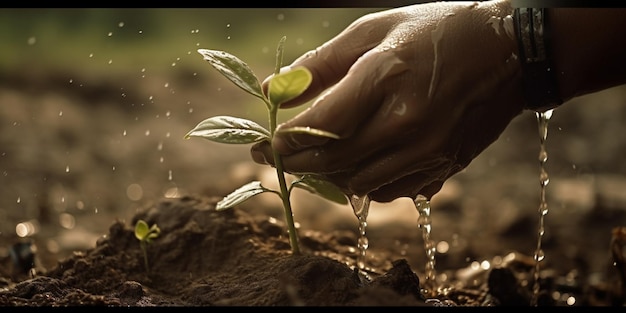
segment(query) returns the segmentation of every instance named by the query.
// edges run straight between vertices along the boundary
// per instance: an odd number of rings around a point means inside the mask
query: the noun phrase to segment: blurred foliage
[[[373,8],[198,8],[137,8],[111,9],[85,8],[41,9],[0,9],[0,69],[31,66],[63,68],[75,68],[87,71],[138,71],[145,67],[151,71],[164,70],[174,65],[186,66],[191,61],[194,67],[203,60],[195,51],[199,48],[224,50],[238,55],[250,62],[252,67],[263,64],[274,64],[275,44],[283,36],[287,36],[284,63],[288,63],[303,53],[320,45],[337,34],[357,18],[367,13],[381,10]]]

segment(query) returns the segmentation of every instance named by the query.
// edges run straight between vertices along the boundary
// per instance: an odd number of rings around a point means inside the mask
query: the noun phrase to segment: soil
[[[292,255],[279,204],[261,195],[227,211],[215,212],[215,204],[228,192],[250,180],[271,176],[272,169],[250,164],[246,148],[225,147],[217,153],[203,145],[182,140],[182,135],[200,120],[217,112],[199,110],[190,117],[188,105],[177,108],[171,104],[207,98],[197,88],[211,79],[182,70],[178,78],[185,83],[170,82],[185,99],[177,101],[170,91],[160,93],[143,85],[123,84],[128,94],[119,99],[118,77],[94,79],[70,73],[8,73],[2,80],[0,99],[22,105],[2,111],[1,140],[8,148],[0,157],[4,192],[1,239],[0,305],[7,306],[474,306],[530,306],[534,295],[539,306],[623,306],[625,301],[626,254],[621,250],[626,242],[626,203],[623,191],[626,184],[620,165],[626,143],[598,140],[604,135],[585,133],[597,153],[588,153],[581,134],[603,123],[601,114],[592,115],[581,103],[558,109],[553,119],[549,144],[551,181],[548,196],[551,207],[542,244],[545,255],[537,273],[539,290],[535,293],[535,263],[532,258],[537,244],[538,214],[538,178],[536,122],[527,114],[510,125],[502,139],[446,184],[432,200],[432,237],[438,245],[435,257],[436,282],[425,279],[426,257],[415,209],[407,198],[387,204],[373,203],[367,228],[368,248],[362,269],[357,268],[357,222],[349,207],[337,207],[306,193],[293,194],[301,255]],[[622,117],[625,106],[615,106],[626,94],[621,87],[583,100],[594,103],[594,111],[616,112],[611,116]],[[162,233],[147,246],[148,268],[132,228],[139,219],[158,225]],[[607,132],[623,133],[624,122],[604,124]],[[163,99],[141,108],[135,106],[150,95]],[[22,237],[15,234],[19,226],[36,230]],[[46,81],[66,81],[73,77],[74,84],[44,85]],[[49,163],[30,156],[34,147],[45,147],[37,154]],[[47,109],[36,105],[48,103]],[[231,97],[222,93],[215,97]]]

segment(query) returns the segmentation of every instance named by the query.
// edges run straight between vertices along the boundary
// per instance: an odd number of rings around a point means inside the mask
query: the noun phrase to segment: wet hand
[[[292,63],[290,67],[305,66],[313,73],[313,81],[306,93],[282,106],[292,107],[318,97],[308,109],[279,127],[271,144],[282,156],[285,169],[291,173],[319,173],[342,188],[348,194],[369,195],[373,201],[388,202],[400,197],[414,197],[420,194],[430,197],[439,191],[446,179],[465,168],[474,158],[496,139],[512,119],[522,111],[521,73],[510,14],[512,10],[506,1],[483,2],[439,2],[403,7],[366,15],[353,23],[341,33],[315,50],[304,55]],[[292,126],[312,127],[339,134],[338,140],[293,133],[281,133],[279,129]],[[270,145],[265,141],[252,147],[252,158],[259,163],[273,163]]]

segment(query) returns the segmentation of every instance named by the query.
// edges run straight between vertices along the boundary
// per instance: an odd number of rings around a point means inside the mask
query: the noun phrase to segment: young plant
[[[156,239],[160,233],[160,228],[155,224],[149,227],[147,223],[143,220],[138,220],[135,225],[134,233],[136,238],[140,241],[140,246],[143,253],[144,259],[144,263],[147,271],[149,271],[149,267],[147,253],[147,245],[151,243],[152,239]]]
[[[277,47],[275,71],[269,82],[267,94],[263,92],[260,82],[247,64],[235,56],[223,51],[201,49],[197,50],[213,67],[241,89],[262,100],[266,107],[269,119],[269,130],[253,121],[231,116],[217,116],[206,119],[199,124],[185,135],[185,139],[192,137],[198,137],[216,142],[230,144],[248,144],[264,141],[271,143],[272,139],[276,132],[278,111],[281,104],[295,98],[307,89],[313,79],[311,73],[305,67],[297,67],[287,72],[281,73],[284,44],[286,37],[282,37]],[[347,204],[347,198],[335,185],[314,175],[303,175],[293,181],[288,188],[281,157],[273,148],[273,156],[280,190],[274,190],[264,187],[260,181],[253,181],[244,185],[229,194],[216,204],[216,211],[224,210],[235,206],[258,194],[270,192],[279,196],[282,200],[292,253],[300,254],[297,235],[290,200],[290,196],[294,186],[321,196],[331,201],[341,204]],[[282,132],[303,133],[336,139],[340,138],[333,133],[308,127],[294,127],[280,130]]]

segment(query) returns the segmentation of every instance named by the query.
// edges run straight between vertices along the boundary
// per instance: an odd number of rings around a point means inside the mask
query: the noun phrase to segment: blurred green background
[[[174,63],[184,66],[197,66],[201,59],[194,53],[197,48],[215,49],[228,51],[248,61],[252,67],[271,65],[276,43],[283,35],[288,37],[284,60],[291,60],[334,36],[356,18],[366,13],[378,10],[373,8],[362,9],[320,8],[296,9],[263,8],[249,9],[206,8],[188,9],[178,8],[158,9],[0,9],[0,37],[2,41],[0,60],[2,68],[32,66],[52,67],[90,71],[136,72],[143,68],[154,70],[166,70]]]

